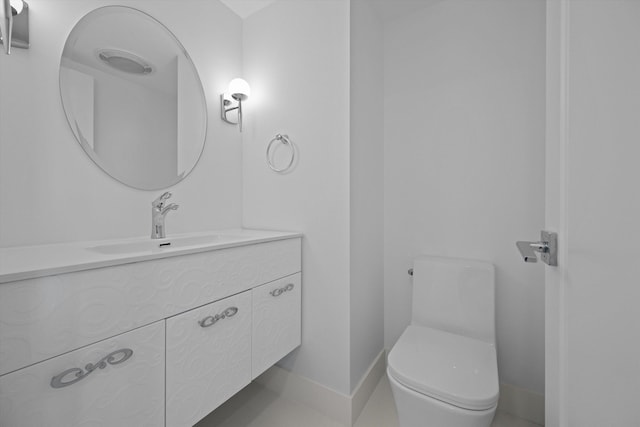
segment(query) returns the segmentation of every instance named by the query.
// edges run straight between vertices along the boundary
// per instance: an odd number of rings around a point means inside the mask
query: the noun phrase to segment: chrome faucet
[[[165,192],[152,202],[152,224],[151,239],[158,239],[165,238],[165,217],[169,210],[178,210],[179,205],[172,203],[165,206],[166,200],[170,198],[172,194],[169,192]]]

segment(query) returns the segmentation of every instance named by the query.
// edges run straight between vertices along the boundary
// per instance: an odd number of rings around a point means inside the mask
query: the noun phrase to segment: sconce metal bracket
[[[230,120],[227,116],[227,113],[239,109],[239,101],[232,98],[230,99],[226,98],[224,94],[220,94],[221,112],[221,118],[224,122],[235,125],[239,122]]]
[[[13,24],[11,40],[11,46],[16,48],[29,49],[30,45],[29,32],[29,5],[25,2],[23,2],[23,9],[20,14],[13,16]],[[0,42],[4,45],[4,39],[0,36]]]
[[[236,99],[232,97],[231,99],[226,98],[224,94],[220,94],[221,112],[221,119],[225,122],[234,125],[238,125],[240,133],[242,131],[242,101]],[[226,113],[237,110],[237,121],[234,122],[227,117]]]

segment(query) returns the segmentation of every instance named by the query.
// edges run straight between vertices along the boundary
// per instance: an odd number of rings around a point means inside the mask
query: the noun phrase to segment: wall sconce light
[[[3,27],[0,32],[6,55],[11,53],[11,46],[27,49],[29,48],[29,6],[24,0],[0,0],[2,3],[2,15]]]
[[[250,95],[250,86],[245,80],[238,78],[234,78],[229,85],[228,92],[220,95],[221,107],[221,118],[224,122],[232,124],[238,124],[240,132],[242,132],[242,101],[245,101]],[[227,113],[235,110],[237,111],[237,121],[233,121],[227,117]]]

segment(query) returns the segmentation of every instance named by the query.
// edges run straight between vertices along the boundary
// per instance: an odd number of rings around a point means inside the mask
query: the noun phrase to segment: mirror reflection
[[[93,11],[82,18],[70,33],[63,51],[60,68],[60,86],[64,110],[74,135],[90,158],[108,174],[125,184],[138,189],[155,190],[168,187],[180,181],[193,169],[203,149],[206,132],[206,103],[201,83],[194,65],[182,45],[166,27],[150,16],[135,9],[119,6],[108,6]]]

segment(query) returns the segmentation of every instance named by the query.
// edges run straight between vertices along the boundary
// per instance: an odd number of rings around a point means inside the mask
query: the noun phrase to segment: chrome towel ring
[[[282,173],[288,171],[292,166],[295,160],[296,154],[295,147],[287,135],[277,134],[270,142],[267,147],[266,152],[266,159],[269,166],[272,170],[278,173]],[[280,142],[285,145],[289,146],[291,150],[291,156],[289,161],[287,165],[282,168],[278,168],[274,165],[273,160],[271,154],[272,147],[275,142]]]

